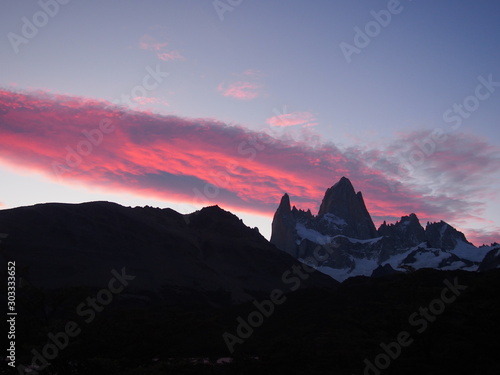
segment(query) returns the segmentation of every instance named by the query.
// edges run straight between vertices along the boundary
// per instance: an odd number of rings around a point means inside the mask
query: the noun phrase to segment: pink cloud
[[[133,100],[133,101],[141,105],[147,105],[156,104],[165,106],[169,106],[170,104],[165,100],[161,98],[151,97],[136,97],[131,99]]]
[[[166,51],[166,46],[167,48],[168,43],[164,42],[160,42],[153,37],[147,34],[142,36],[139,42],[139,48],[144,50],[155,51],[158,58],[164,61],[179,60],[185,60],[184,56],[177,50]]]
[[[297,125],[310,126],[316,125],[314,115],[308,112],[295,112],[291,113],[287,113],[274,116],[267,119],[266,123],[272,126],[284,127]]]
[[[219,84],[217,90],[223,94],[221,95],[228,97],[232,97],[241,100],[249,100],[257,98],[259,95],[258,89],[261,88],[261,85],[257,83],[239,81],[239,82],[228,84],[230,85]]]
[[[254,77],[258,77],[262,76],[262,72],[260,70],[254,69],[248,69],[241,73],[245,76]]]
[[[474,229],[470,229],[466,230],[467,234],[467,239],[476,245],[480,246],[484,244],[489,245],[495,242],[500,244],[500,226],[494,230],[488,230],[486,229],[482,230]]]
[[[155,38],[147,34],[142,36],[139,42],[139,48],[141,49],[148,50],[159,51],[166,47],[169,43],[163,42],[163,43],[156,40]]]
[[[288,192],[297,207],[316,211],[326,189],[344,175],[350,178],[357,190],[362,191],[367,207],[378,226],[383,220],[392,222],[412,212],[416,213],[422,222],[444,220],[471,235],[477,243],[490,242],[491,233],[468,230],[469,224],[480,223],[489,199],[495,195],[490,181],[500,169],[500,149],[478,138],[450,134],[449,141],[440,145],[412,175],[398,175],[398,149],[404,149],[420,135],[400,139],[386,150],[350,147],[342,150],[333,143],[312,145],[306,141],[277,139],[266,134],[208,119],[193,119],[124,110],[101,100],[44,93],[23,93],[0,90],[0,159],[5,163],[13,164],[76,184],[97,185],[113,191],[122,191],[155,198],[203,205],[218,204],[227,209],[272,215],[283,193]],[[104,124],[108,132],[96,131]]]
[[[175,60],[185,60],[185,59],[179,51],[175,50],[168,52],[157,53],[158,58],[159,58],[164,61]]]

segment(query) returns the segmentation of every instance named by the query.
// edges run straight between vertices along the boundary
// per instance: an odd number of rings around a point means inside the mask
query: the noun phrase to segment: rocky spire
[[[285,193],[281,199],[280,204],[273,218],[272,225],[272,233],[270,242],[280,249],[290,254],[295,257],[297,256],[297,247],[295,242],[296,230],[295,228],[296,224],[296,220],[292,214],[289,195]]]
[[[361,239],[373,238],[378,236],[377,231],[369,214],[366,208],[361,192],[356,193],[349,179],[342,177],[338,182],[326,191],[318,213],[318,217],[328,214],[332,214],[339,218],[343,219],[347,224],[343,234],[356,238]]]
[[[284,213],[288,213],[291,211],[291,207],[289,195],[286,192],[281,199],[280,204],[277,211],[280,211]]]

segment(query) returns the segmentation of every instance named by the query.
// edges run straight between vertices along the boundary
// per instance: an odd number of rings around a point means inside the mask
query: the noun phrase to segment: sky
[[[500,240],[500,22],[500,3],[491,1],[406,1],[190,0],[44,0],[0,3],[0,209],[50,202],[112,201],[128,206],[170,207],[185,214],[215,204],[236,214],[269,239],[272,217],[285,191],[295,206],[316,213],[326,190],[345,175],[361,191],[376,226],[415,212],[422,223],[444,220],[463,232],[476,245]]]

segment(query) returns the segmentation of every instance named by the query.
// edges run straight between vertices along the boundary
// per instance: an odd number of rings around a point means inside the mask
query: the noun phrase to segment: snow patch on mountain
[[[348,269],[338,269],[326,266],[322,266],[316,267],[317,270],[332,277],[333,278],[338,281],[343,281],[350,277],[361,276],[370,276],[373,271],[379,265],[375,259],[361,259],[357,258],[359,259],[355,259],[355,267]]]
[[[332,224],[338,228],[339,228],[343,227],[347,225],[347,222],[343,219],[331,213],[328,213],[322,216],[322,220],[324,220]]]
[[[487,253],[495,247],[490,246],[486,246],[479,248],[474,247],[476,246],[471,245],[460,240],[457,240],[457,244],[455,248],[451,252],[457,256],[461,258],[469,260],[473,262],[481,262],[484,258]]]
[[[315,243],[322,245],[326,245],[326,244],[331,242],[332,238],[332,237],[325,235],[323,235],[317,231],[312,229],[306,228],[304,224],[300,223],[296,223],[296,228],[297,234],[300,238],[298,242],[299,244],[303,239],[307,239]]]

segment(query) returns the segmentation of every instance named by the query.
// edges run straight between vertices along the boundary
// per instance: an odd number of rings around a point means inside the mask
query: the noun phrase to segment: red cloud
[[[478,222],[490,194],[494,194],[485,182],[485,173],[499,172],[499,150],[473,137],[450,136],[450,142],[442,145],[414,174],[421,173],[436,178],[431,187],[420,183],[412,176],[397,176],[399,159],[394,156],[394,151],[368,150],[352,148],[342,150],[332,144],[311,145],[302,141],[284,141],[265,134],[207,119],[191,119],[124,110],[104,101],[43,93],[22,93],[0,90],[0,158],[4,161],[80,184],[104,186],[113,191],[121,190],[158,199],[173,200],[198,205],[220,204],[228,209],[272,215],[283,193],[288,192],[297,207],[316,211],[325,191],[343,175],[350,178],[357,190],[362,190],[368,208],[378,225],[383,220],[393,221],[414,211],[424,223],[441,219],[465,229],[468,222]],[[471,175],[466,184],[457,183],[463,178],[462,167]],[[485,243],[477,232],[476,241]]]
[[[222,95],[227,97],[231,97],[242,100],[250,100],[255,98],[259,96],[259,92],[257,91],[261,86],[260,84],[249,82],[245,82],[239,81],[241,82],[232,83],[228,85],[220,84],[217,88],[218,91],[222,93]]]

